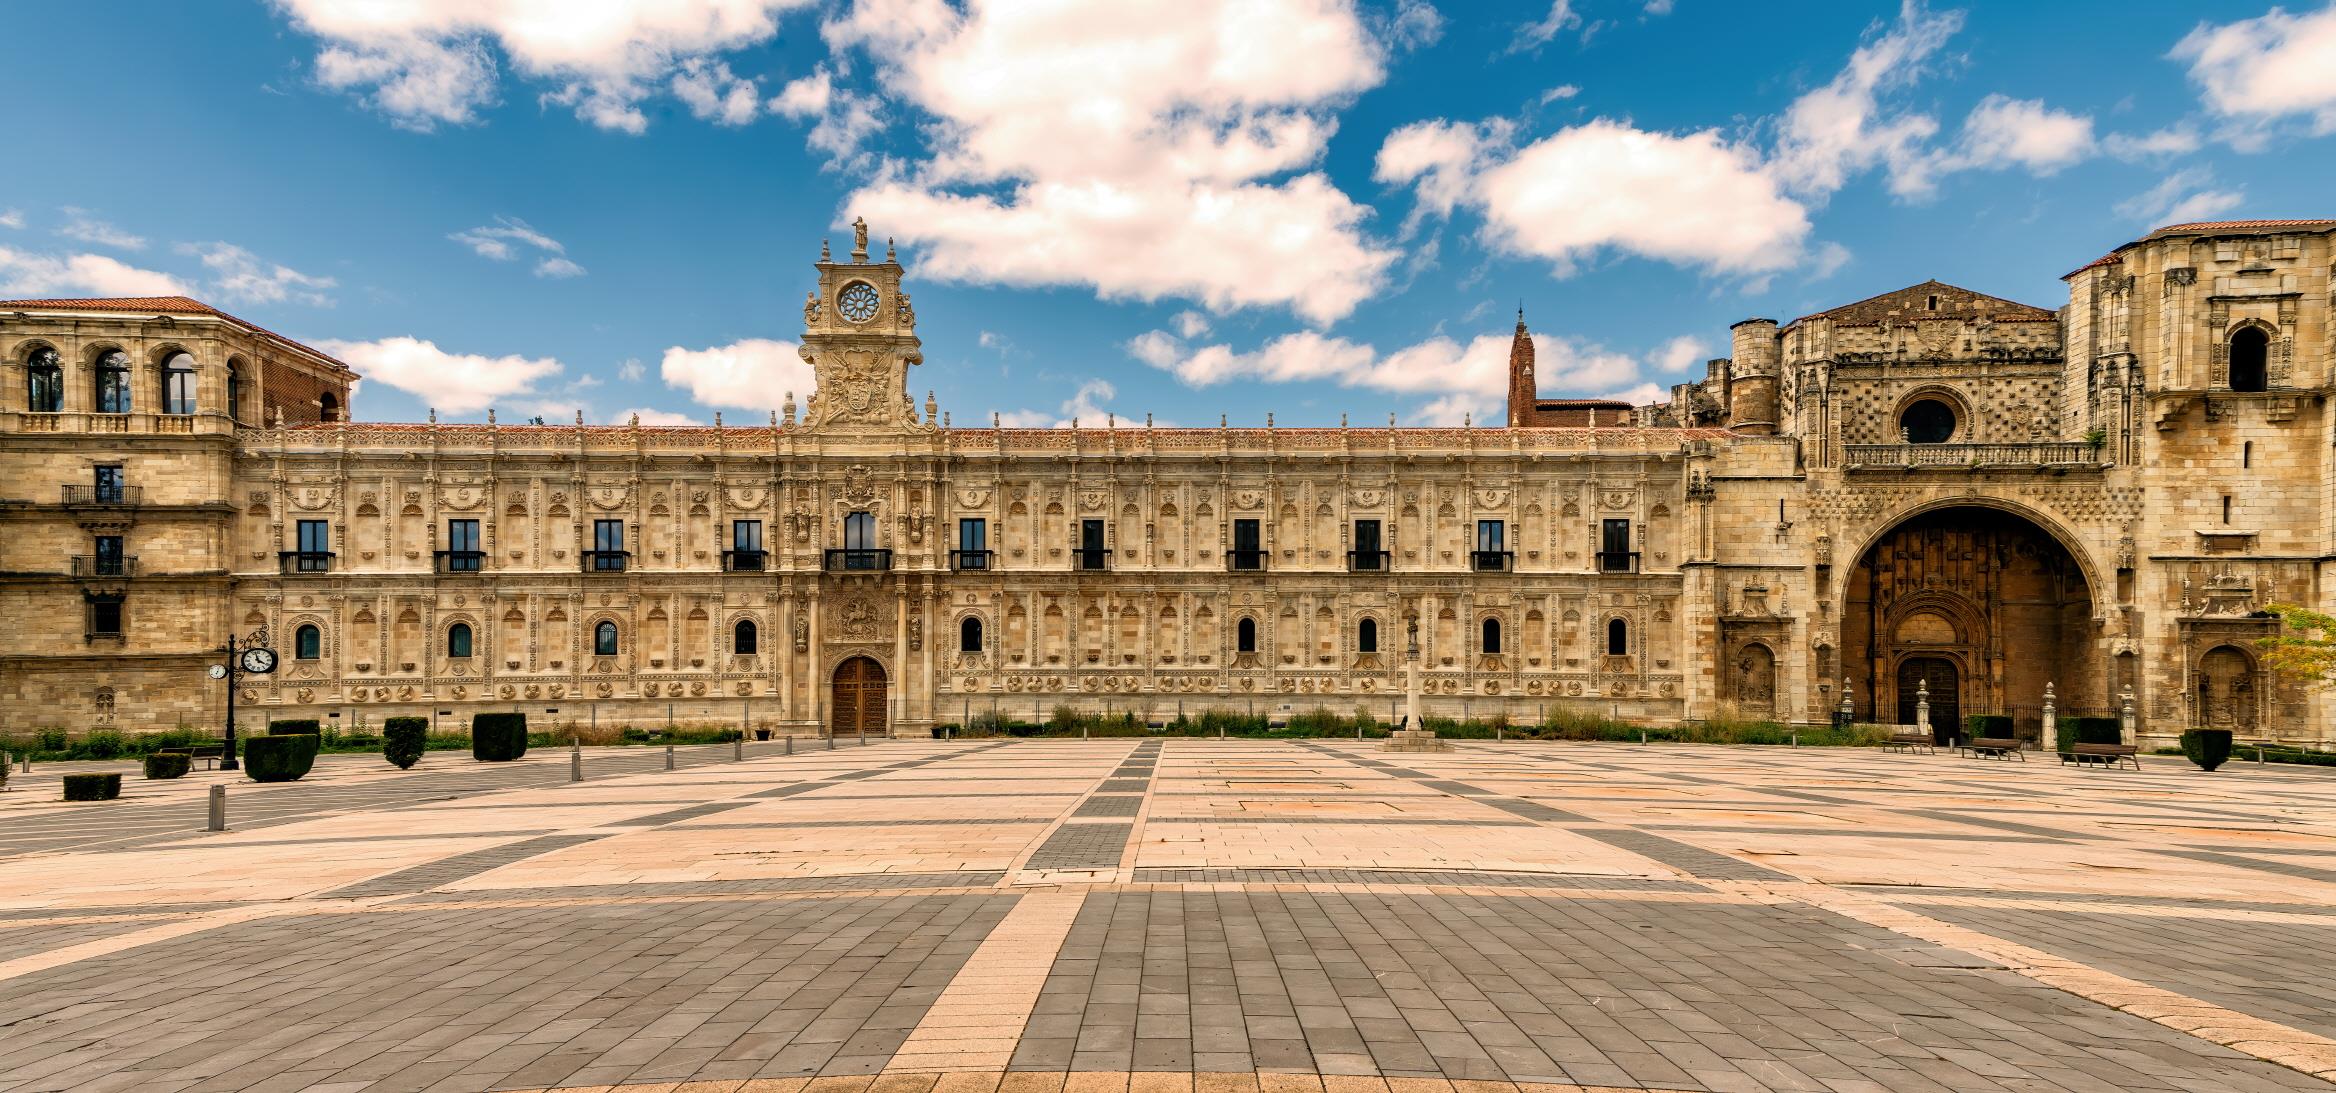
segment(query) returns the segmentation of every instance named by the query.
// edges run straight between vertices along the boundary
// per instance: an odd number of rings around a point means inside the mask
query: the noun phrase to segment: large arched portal
[[[1954,506],[1910,516],[1873,541],[1848,576],[1843,623],[1844,668],[1861,718],[1897,723],[1913,723],[1918,689],[1927,686],[1933,728],[1941,738],[1964,735],[1961,718],[1973,714],[2011,715],[2019,737],[2038,739],[2046,683],[2055,684],[2061,713],[2073,716],[2104,704],[2086,573],[2066,547],[2038,525],[2016,514],[1983,506]]]

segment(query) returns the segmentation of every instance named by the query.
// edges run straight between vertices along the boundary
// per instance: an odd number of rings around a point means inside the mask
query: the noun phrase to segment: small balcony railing
[[[1870,444],[1844,445],[1845,462],[1852,466],[1887,467],[1927,467],[2092,465],[2101,462],[2100,449],[2083,441],[2047,441],[2010,443]]]
[[[630,551],[587,551],[582,553],[581,558],[582,570],[591,573],[620,573],[626,571],[629,563]]]
[[[888,548],[873,549],[859,548],[831,549],[825,551],[823,569],[832,572],[870,572],[891,570],[893,563],[893,551]]]
[[[1391,552],[1383,550],[1373,551],[1350,550],[1347,554],[1349,571],[1358,573],[1367,572],[1385,572],[1391,569]]]
[[[986,571],[993,568],[993,551],[985,549],[977,550],[951,550],[949,557],[951,568],[958,571]]]
[[[1104,571],[1109,569],[1110,550],[1098,548],[1080,548],[1073,551],[1075,567],[1081,571]]]
[[[1471,552],[1471,565],[1474,570],[1482,572],[1508,572],[1514,569],[1514,552],[1502,550],[1476,550]]]
[[[142,487],[124,484],[104,486],[91,484],[77,485],[70,484],[62,486],[62,503],[66,505],[117,506],[131,507],[142,504]]]
[[[1611,551],[1601,551],[1595,555],[1597,570],[1603,573],[1634,573],[1639,572],[1641,553],[1634,551],[1619,552]]]
[[[96,577],[119,578],[136,576],[138,560],[137,556],[113,555],[81,555],[71,557],[72,572],[75,577],[88,578]]]
[[[478,573],[483,571],[486,552],[478,550],[441,550],[433,552],[437,572],[449,574],[459,574]]]
[[[1266,569],[1268,552],[1262,549],[1234,549],[1226,552],[1227,568],[1231,571],[1262,571]]]
[[[293,551],[279,551],[280,572],[291,574],[310,574],[331,572],[335,552],[325,551]]]
[[[763,572],[767,565],[767,552],[762,550],[729,550],[722,552],[722,563],[724,571],[735,572]]]

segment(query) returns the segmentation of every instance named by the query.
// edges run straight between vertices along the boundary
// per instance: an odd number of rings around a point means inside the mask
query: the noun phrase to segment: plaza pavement
[[[0,793],[0,1090],[657,1090],[814,1093],[1490,1093],[1592,1089],[1924,1091],[2336,1090],[2336,774],[2240,763],[2212,775],[2154,758],[2141,773],[1847,750],[1467,742],[1446,753],[1397,755],[1352,741],[883,742],[782,755],[778,744],[698,748],[588,750],[588,780],[571,784],[561,750],[495,766],[440,752],[404,773],[370,756],[325,757],[305,782],[269,787],[201,771],[175,783],[126,779],[121,802],[62,804],[50,767]],[[230,784],[230,831],[201,831],[207,785]]]

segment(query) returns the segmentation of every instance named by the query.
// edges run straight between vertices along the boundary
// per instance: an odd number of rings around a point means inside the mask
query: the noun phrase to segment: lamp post
[[[211,678],[223,680],[227,683],[226,721],[219,769],[225,771],[237,770],[235,702],[242,676],[271,674],[277,666],[277,654],[269,645],[269,635],[264,624],[239,640],[232,632],[218,652],[224,655],[223,663],[213,665],[210,670]]]

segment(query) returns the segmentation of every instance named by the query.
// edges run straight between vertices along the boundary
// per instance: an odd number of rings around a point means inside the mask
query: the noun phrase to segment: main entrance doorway
[[[833,679],[830,712],[831,733],[835,735],[887,734],[887,680],[883,667],[868,656],[854,656],[839,664]]]
[[[1934,657],[1912,657],[1900,663],[1897,677],[1898,715],[1897,724],[1916,724],[1921,697],[1927,687],[1931,731],[1936,743],[1943,745],[1959,734],[1961,724],[1959,674],[1952,660]]]

